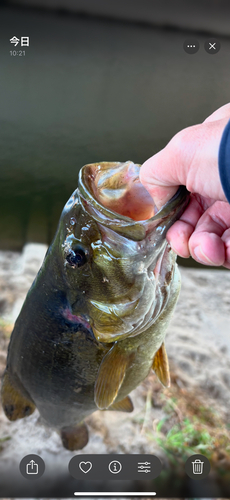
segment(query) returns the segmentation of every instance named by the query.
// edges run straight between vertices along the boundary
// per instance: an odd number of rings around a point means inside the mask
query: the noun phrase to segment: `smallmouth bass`
[[[133,407],[128,394],[144,380],[152,367],[163,385],[168,386],[170,381],[168,364],[164,341],[167,326],[173,312],[180,288],[180,278],[175,255],[166,241],[166,231],[180,216],[189,202],[189,194],[185,187],[181,187],[172,199],[156,213],[154,202],[139,180],[140,165],[131,163],[103,162],[84,166],[79,173],[79,185],[63,209],[56,234],[35,280],[28,293],[12,333],[8,351],[7,364],[2,383],[2,402],[4,411],[10,421],[30,415],[37,408],[46,422],[60,431],[63,444],[69,450],[81,449],[88,443],[88,432],[84,419],[96,410],[132,411]]]

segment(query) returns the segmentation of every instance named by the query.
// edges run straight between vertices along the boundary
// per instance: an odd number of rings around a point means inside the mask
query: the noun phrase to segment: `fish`
[[[54,239],[45,256],[44,261],[27,295],[12,332],[8,350],[6,369],[3,378],[1,390],[2,405],[6,416],[11,421],[30,416],[37,407],[44,422],[59,432],[64,447],[71,451],[81,449],[88,443],[89,435],[85,419],[96,410],[126,411],[130,412],[134,409],[129,393],[139,385],[153,369],[161,383],[167,387],[170,383],[169,365],[164,341],[167,327],[176,304],[180,288],[180,276],[176,260],[176,255],[167,242],[166,235],[169,228],[182,214],[189,201],[189,193],[183,185],[158,212],[150,195],[140,182],[139,175],[141,165],[128,162],[103,162],[85,165],[79,172],[78,186],[63,209]]]

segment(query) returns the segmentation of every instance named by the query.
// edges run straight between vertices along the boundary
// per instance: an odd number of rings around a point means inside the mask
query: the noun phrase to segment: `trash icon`
[[[196,459],[193,463],[192,461],[193,469],[193,474],[202,474],[203,472],[203,467],[204,461],[203,463],[200,459]]]

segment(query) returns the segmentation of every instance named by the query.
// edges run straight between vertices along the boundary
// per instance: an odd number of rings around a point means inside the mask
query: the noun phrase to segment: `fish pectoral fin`
[[[124,399],[118,402],[113,403],[108,409],[108,410],[119,411],[128,412],[132,412],[134,408],[133,405],[132,401],[129,396],[126,396]]]
[[[13,421],[22,418],[26,417],[32,414],[36,408],[34,404],[30,399],[26,397],[14,387],[10,379],[8,371],[6,369],[3,379],[1,393],[2,404],[5,414],[10,421]]]
[[[170,376],[168,360],[166,349],[164,343],[162,343],[161,347],[160,347],[155,356],[153,362],[152,368],[154,371],[160,382],[166,387],[170,387]]]
[[[117,396],[124,379],[127,367],[129,363],[129,355],[123,350],[119,349],[116,343],[113,346],[105,356],[100,366],[95,385],[94,394],[94,399],[98,409],[103,410],[109,408],[113,403]]]

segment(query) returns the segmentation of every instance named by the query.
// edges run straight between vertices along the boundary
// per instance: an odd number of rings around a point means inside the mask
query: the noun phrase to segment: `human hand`
[[[218,167],[218,157],[219,147],[223,131],[230,118],[230,104],[227,104],[216,111],[201,124],[187,128],[176,134],[164,149],[149,159],[142,165],[140,173],[140,180],[152,196],[157,207],[163,206],[175,193],[180,185],[185,185],[192,194],[190,202],[182,216],[167,232],[167,240],[178,255],[187,258],[191,255],[195,260],[206,265],[218,266],[222,265],[230,270],[230,206],[225,197],[220,181]]]

